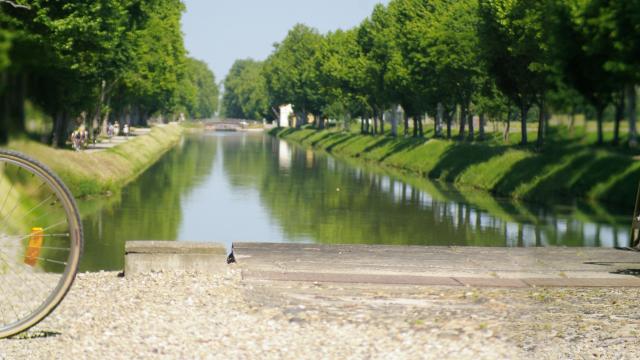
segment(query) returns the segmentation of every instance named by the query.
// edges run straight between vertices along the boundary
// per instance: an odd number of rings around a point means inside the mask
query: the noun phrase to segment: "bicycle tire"
[[[0,150],[0,163],[5,169],[9,164],[23,170],[36,177],[48,186],[59,202],[59,208],[62,209],[68,225],[67,234],[69,244],[68,253],[64,262],[64,270],[60,273],[58,281],[51,281],[54,285],[43,301],[33,300],[34,303],[40,303],[33,311],[26,311],[24,315],[20,315],[14,310],[17,318],[5,324],[4,321],[0,322],[0,339],[13,336],[31,328],[43,320],[55,310],[65,297],[71,288],[77,273],[84,244],[82,224],[77,205],[74,198],[68,188],[56,174],[46,166],[35,160],[18,152],[6,150]],[[4,226],[7,221],[6,217],[11,217],[5,214],[0,222],[0,226]],[[22,237],[12,238],[17,241],[15,246],[19,248]],[[11,189],[5,196],[3,207],[10,195]],[[12,301],[12,299],[6,300],[0,299],[0,306],[5,301]],[[8,269],[11,266],[6,259]],[[13,240],[8,235],[5,239]],[[0,200],[4,197],[0,193]],[[0,207],[0,216],[3,211]],[[35,276],[40,276],[38,272]]]

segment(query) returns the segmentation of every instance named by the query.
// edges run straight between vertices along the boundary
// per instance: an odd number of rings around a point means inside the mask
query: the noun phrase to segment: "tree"
[[[543,137],[545,95],[550,86],[552,70],[550,64],[550,57],[544,20],[546,1],[532,2],[524,0],[479,0],[479,13],[480,17],[479,30],[481,55],[485,62],[489,73],[494,79],[499,89],[519,107],[521,115],[521,145],[527,145],[527,115],[530,108],[533,104],[537,104],[541,109],[538,124],[538,145],[542,145]]]
[[[366,75],[364,86],[364,93],[366,94],[367,102],[373,113],[373,126],[372,133],[378,133],[377,125],[382,116],[383,111],[391,105],[391,100],[389,84],[389,67],[392,60],[394,46],[393,34],[390,27],[391,21],[388,10],[384,5],[378,4],[375,7],[370,17],[362,22],[358,29],[358,36],[357,41],[361,49],[365,59],[364,68]],[[368,120],[363,128],[363,132],[369,132]],[[405,125],[405,133],[407,128]]]
[[[473,125],[471,113],[471,104],[474,97],[479,95],[480,86],[488,79],[478,53],[479,41],[476,29],[478,21],[477,4],[476,0],[462,0],[460,1],[443,1],[431,3],[430,6],[424,6],[419,18],[406,27],[405,33],[416,32],[414,36],[409,38],[404,42],[405,56],[412,64],[417,82],[430,84],[425,98],[432,98],[431,104],[417,105],[421,110],[434,109],[437,102],[445,105],[450,113],[457,103],[461,106],[460,137],[464,138],[466,124],[469,123],[469,136],[473,137]]]
[[[223,97],[223,112],[226,117],[234,118],[260,120],[269,117],[271,112],[265,79],[263,75],[264,63],[251,59],[237,60],[232,67],[224,82],[225,91]]]
[[[192,87],[192,98],[186,107],[186,109],[190,117],[196,119],[208,118],[212,117],[217,110],[218,106],[219,89],[216,83],[214,74],[203,61],[191,58],[187,58],[186,65],[186,70],[187,74],[185,87]]]
[[[555,1],[553,8],[554,27],[551,47],[553,51],[554,59],[558,64],[564,81],[571,86],[587,100],[596,109],[597,125],[597,144],[603,144],[603,121],[605,108],[612,102],[614,93],[619,86],[620,81],[607,71],[605,67],[609,57],[614,50],[610,39],[599,31],[601,24],[600,20],[602,8],[594,1],[571,0],[573,1]]]
[[[143,125],[151,115],[161,118],[176,117],[177,113],[186,111],[193,115],[211,113],[217,101],[214,77],[201,66],[187,60],[180,23],[184,6],[180,0],[113,0],[52,2],[45,0],[31,0],[27,8],[12,6],[14,2],[0,1],[0,131],[6,142],[6,134],[24,132],[24,103],[27,98],[54,119],[52,142],[59,146],[64,145],[72,119],[80,119],[96,129],[101,121],[105,129],[108,119]]]
[[[367,60],[357,42],[358,30],[353,29],[346,31],[340,30],[327,34],[322,51],[320,78],[326,105],[322,112],[336,119],[342,119],[346,128],[350,119],[356,116],[365,116],[367,112],[365,85],[367,81],[365,70]]]
[[[291,103],[296,113],[296,128],[302,126],[307,120],[308,113],[319,114],[323,106],[319,80],[320,54],[322,47],[323,38],[317,31],[299,23],[291,30],[281,44],[276,44],[274,53],[266,60],[264,74],[268,91],[271,96],[270,102],[279,105]]]
[[[627,114],[629,121],[629,145],[633,147],[637,145],[636,113],[637,103],[637,86],[640,82],[640,34],[640,0],[613,1],[601,0],[590,0],[588,5],[589,13],[593,15],[594,26],[596,31],[594,36],[608,40],[613,49],[608,55],[604,65],[605,69],[621,81],[624,87],[626,96]]]

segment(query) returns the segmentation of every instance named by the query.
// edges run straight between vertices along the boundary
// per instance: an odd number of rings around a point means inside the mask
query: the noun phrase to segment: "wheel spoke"
[[[17,334],[40,322],[62,299],[72,282],[77,270],[82,242],[82,229],[75,202],[59,179],[43,166],[19,154],[0,150],[0,223],[0,304],[0,338]],[[32,229],[28,234],[24,229]]]

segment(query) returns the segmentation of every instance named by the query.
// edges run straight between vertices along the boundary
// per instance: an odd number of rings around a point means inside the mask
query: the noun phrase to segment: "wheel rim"
[[[75,278],[82,246],[82,230],[75,202],[62,182],[45,167],[23,156],[13,153],[0,153],[0,290],[3,294],[0,304],[0,338],[17,334],[33,326],[46,317],[63,299]]]

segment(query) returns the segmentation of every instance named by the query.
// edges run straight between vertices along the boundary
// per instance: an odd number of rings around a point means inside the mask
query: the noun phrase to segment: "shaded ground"
[[[237,269],[232,269],[224,276],[182,273],[150,274],[119,279],[116,273],[82,274],[68,297],[54,314],[35,329],[17,339],[0,340],[0,358],[205,358],[404,358],[464,359],[529,358],[639,358],[640,350],[637,340],[640,317],[636,307],[640,289],[477,289],[460,287],[357,285],[256,281],[241,281]]]

